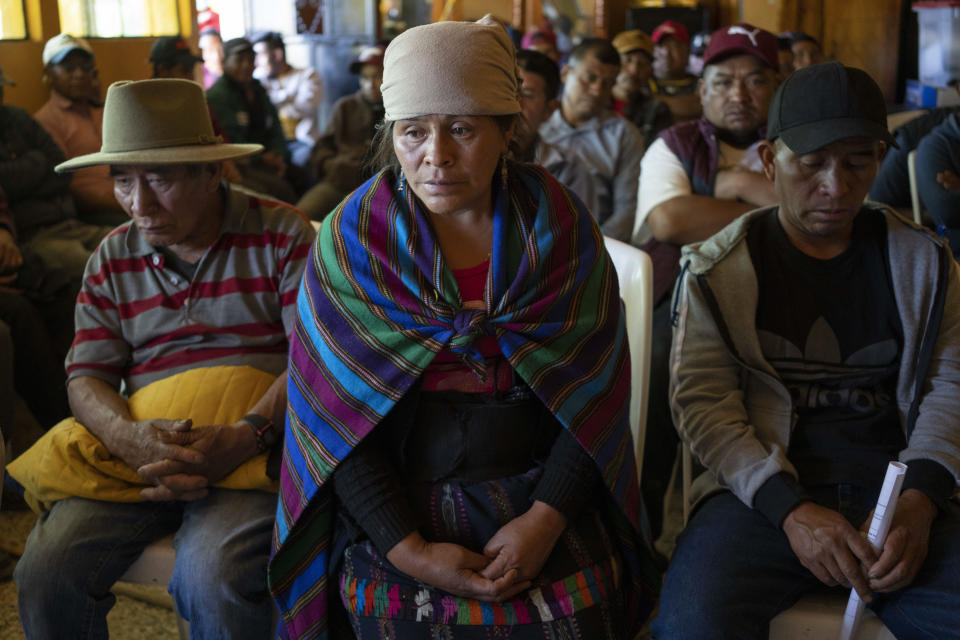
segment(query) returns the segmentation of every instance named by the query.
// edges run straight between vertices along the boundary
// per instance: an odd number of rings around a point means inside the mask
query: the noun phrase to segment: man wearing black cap
[[[286,202],[292,203],[296,201],[296,194],[287,178],[289,155],[284,134],[277,111],[263,87],[253,76],[255,65],[255,55],[252,43],[244,38],[234,38],[224,43],[223,75],[207,90],[207,98],[212,115],[222,129],[228,140],[233,143],[253,143],[263,145],[265,151],[248,165],[239,167],[245,178],[252,172],[268,193]]]
[[[190,80],[195,80],[194,70],[197,63],[203,63],[203,58],[193,53],[184,39],[178,36],[165,36],[157,39],[151,49],[149,60],[153,65],[153,78],[180,78]]]
[[[954,500],[960,471],[960,272],[945,243],[883,206],[863,201],[887,145],[891,143],[881,91],[867,73],[833,62],[798,70],[786,80],[772,100],[766,137],[760,149],[764,173],[774,185],[781,205],[751,211],[706,241],[685,247],[677,301],[671,369],[671,400],[678,431],[707,470],[692,483],[696,510],[681,537],[666,577],[653,637],[674,639],[711,637],[768,638],[769,621],[807,592],[825,585],[855,589],[897,638],[956,638],[956,612],[960,604],[960,507]],[[877,553],[863,537],[889,460],[904,462],[908,468],[886,541]]]
[[[791,48],[794,58],[794,65],[796,69],[804,68],[821,62],[825,59],[819,42],[811,36],[802,32],[793,32],[791,40]]]

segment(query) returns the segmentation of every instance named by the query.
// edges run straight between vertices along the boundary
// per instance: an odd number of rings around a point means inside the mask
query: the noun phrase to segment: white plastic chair
[[[651,334],[652,330],[652,304],[653,270],[651,259],[645,252],[621,241],[607,237],[603,240],[617,272],[621,298],[624,302],[631,363],[631,389],[629,419],[635,450],[638,480],[642,471],[643,449],[646,426],[649,382]]]
[[[916,177],[916,148],[908,153],[907,159],[909,187],[910,188],[911,200],[913,219],[916,224],[923,225],[923,212],[918,193]]]
[[[173,546],[173,535],[169,535],[150,544],[120,578],[121,582],[145,585],[166,587],[172,576],[175,560],[175,550]],[[189,623],[177,614],[177,626],[181,640],[187,640],[189,636]],[[173,613],[177,613],[175,607]]]

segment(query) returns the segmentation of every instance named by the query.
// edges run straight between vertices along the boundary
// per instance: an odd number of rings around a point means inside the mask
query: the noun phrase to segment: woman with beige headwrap
[[[394,40],[386,51],[383,88],[385,115],[381,153],[385,168],[351,195],[324,222],[298,299],[299,319],[291,343],[287,429],[270,585],[290,638],[353,635],[360,638],[544,638],[632,638],[651,608],[658,578],[640,531],[642,512],[627,421],[629,359],[615,273],[596,224],[581,202],[541,168],[506,159],[520,108],[514,49],[503,27],[487,17],[475,23],[446,22],[411,29]]]

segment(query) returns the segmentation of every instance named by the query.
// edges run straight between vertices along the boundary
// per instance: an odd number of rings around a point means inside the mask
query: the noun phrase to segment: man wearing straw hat
[[[766,137],[759,150],[765,176],[773,183],[780,204],[748,212],[707,240],[685,247],[673,316],[675,328],[671,358],[671,401],[677,430],[706,469],[691,485],[696,508],[669,563],[653,637],[673,640],[710,637],[767,638],[770,620],[806,593],[826,585],[855,589],[897,638],[955,638],[960,595],[960,508],[955,499],[960,471],[960,271],[945,242],[881,205],[863,202],[887,146],[893,143],[879,86],[863,71],[831,62],[796,71],[779,87],[771,102]],[[887,539],[877,554],[863,537],[889,461],[903,461],[908,467]]]
[[[77,335],[67,360],[68,390],[75,420],[55,426],[51,437],[74,438],[79,448],[93,436],[100,453],[86,467],[69,456],[38,480],[37,465],[12,463],[11,475],[26,488],[28,502],[42,512],[16,572],[21,618],[28,637],[107,637],[106,613],[115,601],[109,589],[148,544],[175,531],[176,567],[169,587],[179,614],[189,620],[192,637],[264,638],[270,633],[273,611],[266,584],[266,567],[276,502],[266,465],[267,450],[279,440],[285,404],[287,337],[292,331],[296,293],[314,229],[293,209],[237,190],[221,180],[220,161],[258,153],[260,145],[223,144],[214,136],[201,86],[188,80],[158,79],[112,84],[106,98],[102,149],[58,165],[59,172],[100,165],[109,165],[118,201],[131,219],[108,236],[90,259],[76,310]],[[62,495],[52,491],[60,476],[80,478]],[[48,457],[59,451],[55,441],[38,442]]]

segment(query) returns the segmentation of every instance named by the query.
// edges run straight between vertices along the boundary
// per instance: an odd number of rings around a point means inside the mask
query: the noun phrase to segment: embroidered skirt
[[[351,536],[353,541],[345,544],[338,576],[340,595],[354,635],[361,640],[421,638],[487,638],[597,640],[624,637],[621,560],[605,516],[605,503],[593,500],[568,525],[531,588],[507,602],[491,603],[455,596],[417,581],[397,569],[341,517],[336,537]],[[408,498],[419,518],[421,532],[427,540],[457,543],[478,553],[499,528],[531,507],[530,497],[543,472],[539,462],[557,433],[543,426],[553,420],[535,398],[494,402],[479,397],[475,402],[458,394],[421,394],[421,399],[414,430],[405,440],[400,459],[408,463]],[[478,441],[511,443],[510,451],[524,451],[523,456],[507,455],[502,465],[490,465],[489,447],[478,447]],[[525,457],[527,470],[506,477],[477,478],[477,470],[509,469]],[[437,430],[458,432],[455,438],[440,436]]]

